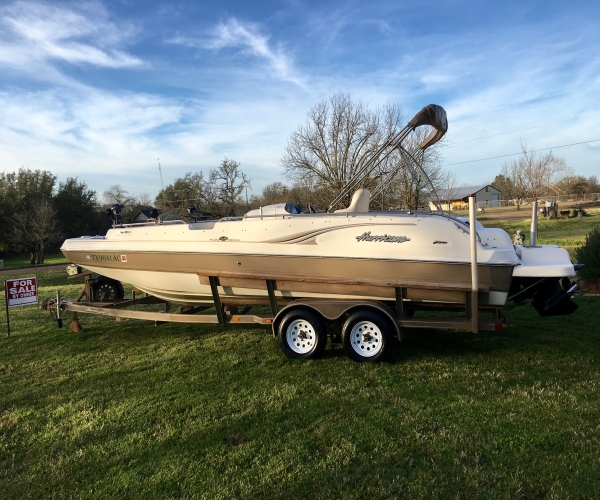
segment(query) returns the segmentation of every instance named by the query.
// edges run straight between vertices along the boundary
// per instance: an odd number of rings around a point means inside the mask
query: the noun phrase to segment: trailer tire
[[[327,341],[327,336],[325,326],[320,318],[313,312],[303,309],[296,309],[288,312],[282,319],[279,325],[278,332],[278,341],[282,350],[287,357],[301,359],[309,359],[319,357],[324,351]]]
[[[347,355],[353,360],[359,362],[377,362],[382,361],[391,353],[393,345],[393,328],[388,319],[378,312],[371,310],[360,310],[351,314],[342,327],[342,345]]]
[[[121,282],[113,279],[102,276],[99,276],[92,286],[92,301],[114,300],[123,299],[124,297],[124,290]]]

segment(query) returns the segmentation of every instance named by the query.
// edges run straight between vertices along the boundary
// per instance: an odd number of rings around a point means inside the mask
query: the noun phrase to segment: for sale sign
[[[23,278],[10,280],[5,280],[5,286],[7,302],[7,307],[15,307],[29,305],[38,303],[37,284],[36,277],[31,277],[27,278]]]

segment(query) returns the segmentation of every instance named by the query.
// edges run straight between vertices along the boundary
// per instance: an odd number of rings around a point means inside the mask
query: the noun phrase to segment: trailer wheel
[[[384,360],[391,353],[393,342],[393,337],[392,328],[388,320],[375,311],[362,310],[351,314],[343,326],[342,331],[342,344],[346,353],[352,360],[360,362],[376,362]]]
[[[101,276],[95,282],[92,287],[92,301],[115,300],[124,298],[124,290],[121,282],[113,279]]]
[[[308,359],[320,356],[325,348],[327,340],[325,326],[319,317],[310,311],[300,309],[288,312],[281,320],[278,331],[278,338],[279,344],[285,355],[291,358]]]

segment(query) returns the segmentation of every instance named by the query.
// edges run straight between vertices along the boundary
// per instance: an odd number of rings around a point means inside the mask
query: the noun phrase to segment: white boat
[[[276,296],[283,301],[304,297],[357,298],[384,300],[393,298],[393,286],[407,288],[409,298],[419,302],[454,302],[453,288],[470,287],[471,281],[469,226],[460,218],[419,212],[352,212],[328,214],[291,214],[284,206],[264,207],[264,215],[195,223],[175,222],[124,226],[110,229],[106,236],[86,237],[66,240],[61,249],[68,260],[91,271],[116,280],[132,284],[139,289],[165,300],[188,304],[212,302],[212,296],[208,276],[220,277],[219,292],[224,303],[249,303],[248,299],[267,299],[267,291],[261,283],[270,276],[278,280]],[[477,250],[481,304],[502,307],[515,283],[529,284],[529,280],[570,277],[576,274],[567,251],[556,246],[514,246],[510,236],[501,229],[487,229],[477,223],[479,241]]]
[[[219,280],[213,282],[224,304],[257,304],[267,302],[270,295],[264,280],[275,279],[276,289],[272,290],[278,303],[284,304],[298,298],[361,299],[383,301],[393,301],[399,288],[408,307],[464,305],[464,292],[471,289],[470,228],[467,220],[441,211],[369,211],[370,191],[358,188],[349,207],[335,212],[303,213],[290,204],[273,205],[249,212],[243,217],[199,222],[183,221],[116,225],[103,236],[74,238],[65,241],[61,249],[69,261],[110,279],[128,283],[158,298],[188,305],[211,303],[213,299],[210,276]],[[569,299],[575,289],[569,279],[565,291],[558,286],[576,273],[566,250],[552,245],[533,246],[515,245],[505,230],[485,227],[477,223],[477,257],[479,281],[479,305],[492,308],[502,307],[510,296],[534,299],[534,304],[542,314],[566,314],[578,307]],[[447,129],[445,113],[439,106],[430,105],[422,110],[414,119],[353,178],[332,204],[330,210],[351,190],[359,186],[359,176],[368,175],[390,148],[400,148],[407,168],[426,185],[428,180],[413,155],[402,147],[402,140],[415,128],[424,124],[433,126],[432,132],[420,146],[424,149],[439,139]]]

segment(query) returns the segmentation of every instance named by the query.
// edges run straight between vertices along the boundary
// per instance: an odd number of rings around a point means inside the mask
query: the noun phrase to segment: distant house
[[[152,209],[145,209],[143,210],[139,210],[138,212],[132,220],[133,224],[134,223],[153,222],[155,219],[151,216]],[[160,209],[159,211],[159,215],[161,213]]]
[[[479,208],[490,207],[496,207],[500,206],[501,198],[501,192],[490,185],[479,185],[477,186],[470,186],[451,189],[442,189],[437,192],[442,209],[447,210],[458,210],[468,208],[469,196],[475,194],[475,200]],[[435,205],[430,200],[430,206],[435,209]]]

